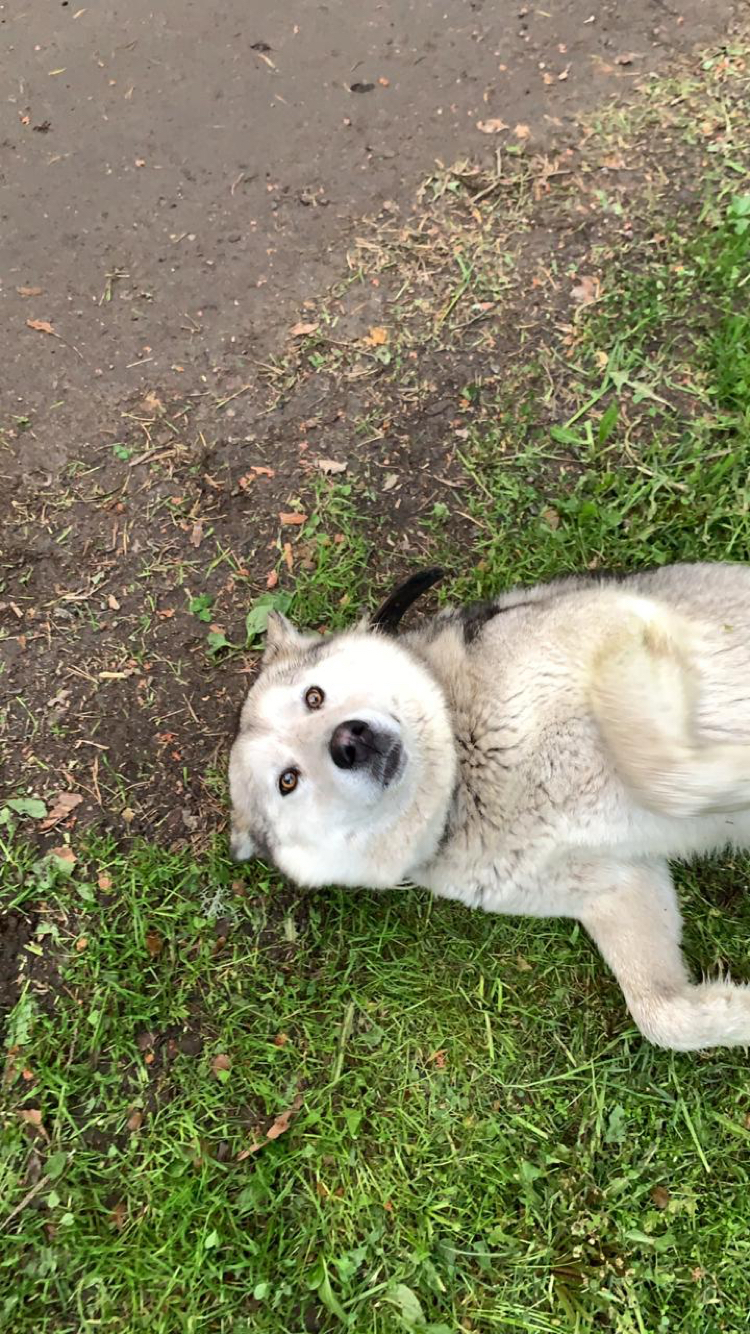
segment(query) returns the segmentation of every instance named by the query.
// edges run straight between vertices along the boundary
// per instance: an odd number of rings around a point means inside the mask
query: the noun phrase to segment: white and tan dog
[[[750,1043],[750,990],[725,980],[692,984],[680,950],[681,920],[668,862],[729,847],[750,848],[750,565],[674,565],[629,577],[576,577],[502,595],[493,602],[442,612],[413,632],[394,637],[402,613],[440,574],[429,570],[398,589],[370,622],[328,638],[296,631],[281,615],[270,618],[263,667],[244,704],[230,762],[234,855],[241,860],[259,854],[301,885],[391,886],[407,881],[490,912],[575,917],[588,930],[616,975],[636,1024],[653,1043],[680,1050]]]

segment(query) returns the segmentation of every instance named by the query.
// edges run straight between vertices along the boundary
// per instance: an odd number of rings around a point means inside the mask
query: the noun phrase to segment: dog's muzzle
[[[382,787],[387,787],[401,770],[403,766],[403,748],[399,740],[391,733],[373,728],[368,722],[358,719],[352,719],[339,724],[333,731],[329,744],[329,751],[334,764],[341,770],[368,772]]]

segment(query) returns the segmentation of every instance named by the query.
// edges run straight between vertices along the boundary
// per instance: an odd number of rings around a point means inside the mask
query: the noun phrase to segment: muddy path
[[[234,0],[216,8],[191,0],[81,6],[74,0],[32,0],[24,6],[0,5],[0,63],[3,85],[1,264],[2,356],[0,423],[9,430],[17,418],[30,425],[16,447],[2,453],[2,475],[56,473],[66,462],[88,457],[125,402],[154,386],[178,396],[206,394],[223,376],[252,378],[259,362],[278,347],[301,302],[321,289],[340,267],[343,245],[361,217],[388,202],[403,209],[433,163],[468,156],[493,162],[498,149],[517,146],[516,125],[539,147],[566,133],[580,109],[627,95],[636,79],[723,31],[733,9],[726,1],[672,0],[550,0],[545,6],[500,0],[399,0],[269,4]]]

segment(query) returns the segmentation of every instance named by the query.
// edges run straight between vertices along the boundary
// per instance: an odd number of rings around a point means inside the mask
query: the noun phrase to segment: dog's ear
[[[369,622],[370,627],[388,634],[395,634],[404,615],[414,602],[444,577],[444,570],[434,567],[414,574],[395,589],[372,616]]]
[[[281,657],[303,650],[319,640],[319,636],[313,633],[298,631],[282,612],[274,610],[268,614],[265,645],[262,661],[262,667],[266,667]]]

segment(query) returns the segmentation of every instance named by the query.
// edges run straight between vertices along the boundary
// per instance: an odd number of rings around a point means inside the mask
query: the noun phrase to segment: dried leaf
[[[316,332],[319,327],[319,323],[309,323],[299,322],[290,329],[290,336],[295,337],[302,337],[310,335]]]
[[[279,1115],[266,1133],[265,1139],[256,1141],[237,1155],[237,1161],[243,1161],[248,1157],[257,1152],[267,1143],[276,1139],[286,1132],[294,1115],[299,1111],[303,1101],[302,1093],[298,1093],[290,1107]]]
[[[257,475],[262,475],[271,478],[275,477],[275,470],[270,467],[262,465],[253,465],[250,470]]]
[[[399,476],[395,473],[389,473],[384,480],[381,490],[387,492],[393,489],[399,483]]]
[[[508,130],[509,126],[500,118],[490,118],[476,123],[476,128],[484,134],[496,134]]]
[[[148,954],[152,958],[156,958],[162,951],[164,944],[163,938],[159,933],[154,930],[149,930],[145,936],[145,943]]]
[[[60,792],[56,798],[47,816],[41,823],[40,828],[44,830],[51,828],[69,816],[72,811],[83,801],[82,795],[72,792]]]
[[[267,1140],[274,1140],[281,1136],[288,1129],[292,1119],[302,1106],[303,1098],[301,1093],[298,1093],[290,1107],[283,1112],[276,1118],[271,1126],[266,1133]]]
[[[279,512],[279,521],[284,525],[291,526],[302,526],[307,520],[308,516],[305,514]]]
[[[43,294],[43,288],[39,287],[30,287],[20,286],[15,289],[20,296],[25,298],[38,296]]]
[[[27,319],[26,323],[29,328],[46,334],[55,336],[55,330],[53,325],[48,321],[43,320]]]
[[[67,873],[71,872],[77,863],[77,859],[72,849],[68,845],[63,846],[51,849],[51,856],[56,859],[59,868]]]
[[[196,549],[200,547],[204,535],[203,530],[203,524],[202,520],[198,520],[193,525],[190,538],[191,543]]]
[[[116,611],[120,610],[120,604],[116,597],[112,594],[109,594],[107,598],[107,604],[110,610]]]
[[[293,553],[291,545],[288,541],[283,544],[283,556],[289,572],[291,573],[293,569]]]
[[[530,127],[526,124],[520,123],[515,125],[513,133],[520,140],[527,140],[530,136]]]
[[[318,468],[326,475],[335,475],[345,472],[348,466],[346,461],[338,461],[326,458],[321,458],[316,461]]]
[[[590,275],[579,275],[577,284],[572,289],[571,294],[574,301],[578,304],[584,306],[592,303],[598,299],[600,291],[600,286],[599,279]]]

